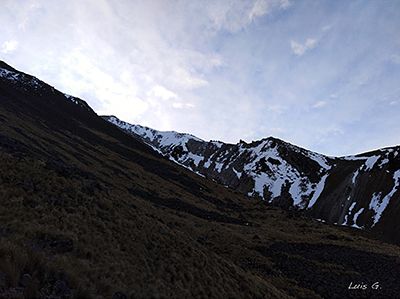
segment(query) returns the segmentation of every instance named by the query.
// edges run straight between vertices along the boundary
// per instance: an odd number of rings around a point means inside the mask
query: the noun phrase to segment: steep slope
[[[2,63],[0,67],[6,70],[0,78],[0,297],[17,298],[49,297],[54,298],[157,298],[328,298],[334,293],[339,298],[360,297],[393,298],[400,294],[400,254],[397,246],[379,242],[359,230],[344,231],[332,226],[289,214],[264,202],[243,195],[200,176],[170,161],[147,146],[99,117],[81,100],[71,101],[68,97],[35,78],[21,73]],[[369,285],[365,290],[348,289],[350,283]],[[378,277],[380,289],[372,288]],[[15,80],[11,78],[26,78],[29,80]]]
[[[215,141],[207,142],[191,135],[172,132],[161,132],[138,125],[131,125],[112,116],[104,118],[126,131],[136,135],[164,155],[198,173],[213,179],[224,185],[248,195],[260,197],[270,202],[277,201],[279,205],[288,207],[293,205],[303,208],[307,207],[315,192],[318,184],[331,167],[329,158],[289,144],[276,138],[271,137],[249,144],[242,142],[234,145]],[[287,194],[282,194],[284,189]]]
[[[396,146],[354,156],[344,157],[336,159],[319,199],[312,208],[311,214],[332,223],[336,223],[371,230],[374,234],[383,240],[400,243],[399,233],[400,229],[400,209],[399,205],[400,199],[399,185],[400,171],[400,147]]]
[[[141,140],[172,160],[196,172],[244,194],[262,199],[286,209],[301,210],[315,218],[336,224],[353,226],[359,228],[370,229],[384,241],[400,242],[400,212],[399,207],[400,195],[399,188],[400,164],[399,147],[395,147],[349,157],[328,157],[293,145],[273,137],[266,138],[249,144],[242,142],[234,145],[216,141],[206,142],[192,135],[173,132],[162,132],[138,125],[133,125],[120,120],[114,116],[103,116],[104,119]]]

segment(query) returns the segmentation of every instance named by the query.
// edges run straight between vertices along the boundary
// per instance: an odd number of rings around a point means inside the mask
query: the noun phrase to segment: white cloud
[[[283,9],[284,10],[290,7],[291,4],[290,4],[289,0],[278,0],[280,1],[272,0],[256,0],[248,16],[248,18],[249,22],[253,22],[256,17],[260,17],[266,14],[270,14],[273,10]]]
[[[192,108],[196,107],[192,104],[186,103],[173,103],[173,107],[177,109]]]
[[[155,86],[148,92],[147,93],[148,96],[154,96],[163,100],[167,100],[173,98],[177,98],[177,95],[171,91],[162,86],[158,85],[156,86]]]
[[[3,43],[2,48],[3,50],[1,51],[5,54],[10,53],[14,51],[18,48],[18,41],[14,40],[10,40],[12,41],[7,41]]]
[[[315,108],[319,108],[325,106],[327,103],[324,101],[320,101],[311,107]]]
[[[183,109],[184,108],[184,104],[182,103],[173,103],[173,107],[179,109]]]
[[[290,7],[291,5],[290,1],[288,0],[281,0],[281,3],[280,8],[282,9],[286,9]]]
[[[322,28],[323,33],[324,32],[328,31],[332,29],[332,25],[328,25],[323,27]]]
[[[295,55],[302,56],[307,50],[311,50],[312,49],[316,46],[317,42],[317,40],[315,39],[306,39],[308,40],[304,43],[306,44],[300,44],[292,40],[290,43],[292,49]]]

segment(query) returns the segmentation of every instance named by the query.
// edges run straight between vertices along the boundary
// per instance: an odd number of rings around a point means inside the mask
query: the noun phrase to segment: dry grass
[[[50,125],[44,125],[39,121],[0,111],[0,133],[23,145],[28,152],[24,155],[0,150],[0,233],[0,268],[8,279],[8,287],[17,286],[25,273],[42,282],[36,289],[31,281],[25,289],[26,294],[51,289],[49,277],[67,275],[71,287],[83,298],[92,295],[101,298],[111,298],[118,290],[133,298],[286,298],[294,297],[321,298],[318,294],[283,274],[273,260],[253,248],[268,247],[278,242],[333,245],[400,257],[398,247],[377,241],[299,216],[289,217],[286,212],[228,189],[179,167],[167,160],[138,147],[133,149],[118,138],[92,128],[86,130],[85,136],[66,130],[53,131]],[[310,261],[321,270],[339,275],[351,274],[339,264]],[[302,256],[288,256],[301,261]],[[36,245],[33,251],[27,243]],[[55,167],[48,161],[56,161]],[[329,234],[338,237],[331,240]]]

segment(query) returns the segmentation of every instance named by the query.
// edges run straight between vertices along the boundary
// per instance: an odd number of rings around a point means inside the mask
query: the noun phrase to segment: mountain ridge
[[[335,157],[318,154],[274,137],[268,137],[249,143],[241,141],[236,144],[227,144],[220,141],[205,141],[193,135],[171,131],[163,132],[138,125],[133,125],[120,120],[114,116],[101,116],[106,120],[139,139],[163,155],[195,172],[249,196],[260,198],[283,208],[299,210],[316,219],[320,219],[332,223],[374,230],[383,215],[394,213],[384,212],[391,202],[391,206],[396,207],[400,199],[398,184],[400,164],[399,156],[400,146],[389,147],[349,156]],[[386,240],[400,240],[398,233],[392,229],[385,235]],[[378,186],[369,179],[372,174],[381,178]],[[376,186],[375,190],[367,187],[364,181]],[[355,189],[355,184],[365,192],[351,191]],[[388,216],[393,222],[397,222],[393,216]],[[345,177],[351,174],[351,180]],[[379,235],[384,231],[380,228]],[[395,207],[395,214],[399,212]],[[384,219],[382,223],[389,221]],[[335,186],[335,190],[330,186]],[[364,199],[369,197],[369,201]]]

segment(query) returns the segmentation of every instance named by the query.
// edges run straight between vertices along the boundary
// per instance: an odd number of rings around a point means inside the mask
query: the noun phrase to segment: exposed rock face
[[[387,148],[354,156],[342,157],[328,157],[293,145],[276,138],[271,137],[249,143],[241,141],[237,144],[228,144],[218,141],[204,141],[192,135],[173,132],[162,132],[138,125],[132,125],[122,121],[113,116],[104,116],[103,118],[116,125],[126,132],[139,139],[167,157],[199,174],[212,179],[228,187],[250,196],[258,197],[286,209],[298,209],[315,218],[333,223],[371,230],[387,241],[400,241],[399,231],[400,199],[399,185],[400,171],[400,146]]]

